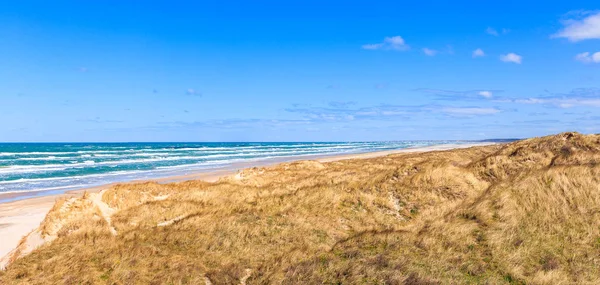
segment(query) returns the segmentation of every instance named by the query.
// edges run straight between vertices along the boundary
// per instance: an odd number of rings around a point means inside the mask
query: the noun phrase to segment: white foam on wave
[[[253,152],[241,152],[229,154],[223,154],[191,156],[172,156],[152,158],[136,159],[129,159],[110,161],[103,161],[97,162],[93,160],[87,160],[83,162],[72,161],[68,164],[56,164],[34,165],[12,165],[0,168],[0,174],[13,174],[34,173],[60,171],[73,168],[96,166],[118,165],[144,163],[185,160],[203,160],[221,158],[228,158],[244,156],[251,156],[264,157],[264,156],[299,155],[313,151],[309,149],[300,149],[294,150],[290,149],[289,151]],[[344,149],[349,149],[347,148],[331,147],[323,150],[321,152]]]
[[[0,174],[14,174],[25,173],[44,172],[51,171],[64,170],[68,168],[67,165],[61,164],[48,164],[46,165],[13,165],[4,167],[0,167]]]
[[[69,154],[73,154],[73,152],[0,152],[0,156],[22,156],[41,155],[56,155]]]
[[[28,165],[16,165],[0,166],[0,189],[12,189],[23,192],[32,191],[25,188],[43,191],[50,189],[71,189],[78,185],[90,186],[135,179],[148,179],[183,174],[187,171],[201,171],[207,169],[224,167],[239,162],[248,162],[266,160],[275,158],[300,157],[323,154],[325,155],[347,153],[354,153],[432,144],[424,142],[414,143],[401,142],[395,143],[313,143],[284,145],[272,144],[232,147],[207,147],[140,149],[110,150],[88,150],[72,152],[56,152],[62,154],[77,154],[66,159],[81,159],[64,164]],[[27,178],[32,173],[56,172],[51,175],[61,175],[61,171],[78,168],[91,168],[105,166],[115,166],[133,164],[132,168],[137,168],[134,164],[145,164],[165,161],[173,161],[175,165],[154,166],[151,170],[113,170],[107,169],[105,173],[85,174],[59,177]],[[30,152],[31,156],[43,153],[45,157],[18,157],[13,160],[24,158],[24,160],[54,160],[62,156],[47,155],[52,152]],[[19,179],[1,182],[2,178],[9,179],[14,174],[25,177]],[[117,157],[117,160],[106,160],[111,157]]]
[[[0,152],[0,156],[21,156],[44,155],[74,155],[78,154],[82,156],[86,154],[113,154],[137,152],[169,152],[167,153],[186,151],[235,151],[243,149],[257,149],[280,148],[294,148],[315,147],[317,148],[335,146],[342,147],[346,146],[350,147],[355,146],[373,144],[372,142],[347,142],[345,143],[317,143],[287,144],[269,144],[259,145],[237,146],[214,147],[212,146],[184,147],[180,148],[174,147],[165,147],[153,149],[147,147],[136,149],[132,148],[124,149],[127,147],[111,147],[112,149],[81,150],[77,151],[54,151],[42,152],[38,151],[30,152]]]
[[[0,193],[5,194],[31,193],[48,191],[65,190],[72,190],[80,188],[88,187],[91,185],[82,184],[78,184],[76,185],[68,185],[52,187],[39,188],[35,189],[27,190],[16,190],[4,191],[0,191]]]
[[[55,160],[70,159],[70,157],[60,157],[52,156],[48,156],[46,157],[31,157],[17,158],[17,160],[30,161],[34,161]]]
[[[299,155],[309,153],[339,153],[367,148],[372,149],[380,148],[372,144],[358,143],[356,144],[345,144],[339,145],[331,144],[315,144],[289,145],[285,147],[281,145],[251,146],[239,147],[230,153],[209,154],[203,153],[198,153],[198,155],[177,156],[171,155],[174,153],[166,153],[164,148],[153,150],[160,150],[164,152],[137,153],[135,156],[146,156],[151,158],[135,159],[128,159],[104,161],[87,160],[83,162],[72,161],[68,164],[25,165],[11,165],[0,168],[0,174],[11,174],[59,171],[69,168],[88,167],[92,165],[115,165],[158,162],[165,161],[192,160],[208,160],[222,158],[231,158],[245,156],[255,156],[259,157],[293,155]],[[19,158],[25,160],[56,160],[57,156],[48,156],[44,158]],[[95,156],[108,155],[112,156],[114,154],[82,154],[81,158],[90,158]],[[181,148],[176,150],[195,150],[199,148]],[[166,155],[159,157],[154,157],[158,153]],[[88,152],[86,151],[79,151],[75,153]],[[386,149],[391,147],[383,145]],[[219,147],[215,147],[211,149],[219,149]],[[141,151],[149,151],[147,148]],[[323,147],[313,147],[318,145]],[[223,148],[232,150],[231,148]]]
[[[14,180],[4,181],[0,181],[0,184],[17,184],[32,183],[34,184],[42,182],[55,181],[59,181],[63,180],[68,181],[79,180],[89,178],[102,178],[106,177],[124,175],[141,174],[146,172],[150,172],[150,170],[132,170],[130,171],[118,171],[105,173],[95,174],[80,175],[60,177],[35,178],[23,178]]]

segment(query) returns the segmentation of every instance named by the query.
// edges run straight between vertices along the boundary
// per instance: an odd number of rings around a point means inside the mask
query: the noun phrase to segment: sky
[[[121,142],[144,141],[377,141],[400,140],[474,140],[496,138],[523,138],[571,131],[600,133],[600,3],[596,1],[516,1],[316,1],[312,0],[264,1],[34,1],[22,0],[0,2],[0,142]]]

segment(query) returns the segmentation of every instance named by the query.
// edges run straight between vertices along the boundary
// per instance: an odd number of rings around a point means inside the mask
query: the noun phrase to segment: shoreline
[[[389,154],[407,152],[430,151],[451,149],[471,146],[488,145],[494,143],[484,142],[472,142],[474,143],[450,144],[441,144],[426,146],[409,147],[407,148],[365,152],[349,153],[317,154],[286,156],[232,163],[226,167],[205,169],[186,174],[178,174],[166,176],[159,176],[152,178],[142,178],[108,183],[97,185],[93,185],[63,189],[25,190],[0,192],[0,207],[4,204],[26,200],[35,199],[51,196],[59,197],[64,196],[69,196],[73,194],[83,194],[83,192],[98,192],[105,188],[113,186],[117,184],[140,183],[151,181],[162,183],[176,182],[199,179],[203,180],[208,178],[204,176],[214,176],[221,172],[221,176],[232,174],[239,170],[251,167],[262,167],[275,165],[281,163],[304,160],[317,160],[321,162],[325,162],[346,159],[375,157]]]
[[[209,182],[217,182],[219,178],[234,174],[243,169],[255,167],[266,167],[288,162],[308,160],[315,160],[321,162],[328,162],[351,159],[365,159],[401,153],[415,153],[433,151],[439,151],[496,144],[497,143],[480,143],[450,144],[433,145],[424,147],[415,147],[400,149],[360,153],[344,154],[297,156],[270,159],[261,161],[251,161],[233,164],[223,169],[212,169],[205,171],[182,175],[151,179],[144,179],[112,183],[103,185],[65,191],[64,193],[30,197],[21,193],[0,194],[0,200],[17,199],[12,201],[0,202],[0,235],[2,239],[0,246],[0,259],[16,247],[21,238],[39,226],[48,212],[59,198],[81,197],[86,192],[96,193],[118,184],[127,184],[149,182],[168,183],[181,182],[191,180],[201,180]]]

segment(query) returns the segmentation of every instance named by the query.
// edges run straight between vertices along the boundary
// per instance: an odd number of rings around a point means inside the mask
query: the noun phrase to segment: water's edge
[[[0,204],[47,196],[53,196],[71,193],[82,192],[89,189],[94,190],[107,188],[113,185],[121,183],[130,183],[154,181],[160,183],[169,183],[200,179],[204,178],[204,175],[209,175],[222,176],[235,173],[239,170],[252,167],[261,167],[296,161],[316,159],[327,158],[348,155],[346,154],[324,154],[326,155],[296,156],[274,158],[256,161],[249,161],[230,165],[225,167],[199,170],[193,173],[165,176],[158,176],[145,179],[126,180],[83,187],[73,186],[58,190],[37,190],[13,192],[8,192],[0,193]],[[371,152],[365,152],[361,153],[354,153],[358,155]]]
[[[256,166],[262,166],[284,162],[340,156],[400,150],[440,145],[452,145],[469,144],[467,141],[430,141],[426,142],[401,142],[379,143],[374,147],[373,143],[344,143],[340,144],[332,143],[320,143],[329,148],[336,148],[336,151],[318,151],[310,153],[301,152],[291,155],[250,157],[245,159],[231,160],[226,162],[205,167],[189,167],[189,164],[173,165],[174,171],[150,171],[138,176],[116,176],[112,179],[106,180],[77,180],[66,177],[69,173],[63,175],[61,169],[54,171],[56,177],[37,179],[44,181],[59,181],[63,183],[57,187],[37,187],[25,183],[35,180],[37,178],[21,178],[17,180],[6,180],[7,176],[11,174],[10,169],[18,175],[20,171],[31,169],[36,170],[45,167],[44,164],[33,165],[29,168],[21,165],[4,167],[4,173],[0,172],[0,185],[6,188],[0,190],[0,203],[4,203],[38,197],[63,194],[71,191],[126,182],[156,180],[169,182],[193,179],[197,175],[219,172],[225,172],[232,173],[239,169]],[[271,144],[256,145],[255,148],[267,148],[267,152],[273,153],[272,149],[287,147],[291,150],[298,150],[297,144]],[[12,157],[24,158],[45,157],[50,151],[45,152],[28,152],[24,154],[12,153]],[[214,152],[216,148],[231,152],[229,156],[238,154],[236,147],[225,149],[221,146],[215,146],[208,150]],[[114,155],[118,159],[110,162],[119,165],[119,159],[127,161],[128,157],[124,158]],[[141,153],[157,151],[153,149],[141,149]],[[0,144],[0,158],[8,152],[2,152],[2,144]],[[100,150],[95,153],[107,153],[112,150]],[[77,170],[83,169],[84,172],[86,166],[77,166]],[[14,186],[17,190],[8,189],[5,186]],[[173,157],[182,156],[179,152],[172,156]],[[203,152],[199,152],[206,157],[204,147]],[[58,151],[49,153],[60,155]],[[314,144],[307,147],[315,149]],[[306,148],[307,144],[303,142],[302,146]],[[89,167],[96,167],[91,162]],[[93,156],[86,156],[85,159],[89,159]],[[36,176],[39,172],[31,172]],[[160,158],[170,158],[168,155]],[[35,153],[33,157],[31,157],[31,153]],[[79,150],[78,155],[83,153]],[[207,161],[210,165],[211,161]]]

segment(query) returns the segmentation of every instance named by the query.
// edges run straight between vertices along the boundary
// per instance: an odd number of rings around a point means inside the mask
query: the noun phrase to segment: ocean
[[[306,157],[370,152],[451,143],[461,143],[454,141],[398,141],[396,142],[357,142],[335,143],[324,142],[306,143],[149,143],[0,143],[0,193],[27,193],[42,192],[46,194],[52,194],[110,183],[140,179],[150,179],[188,174],[230,167],[237,163],[271,160],[282,160]]]

